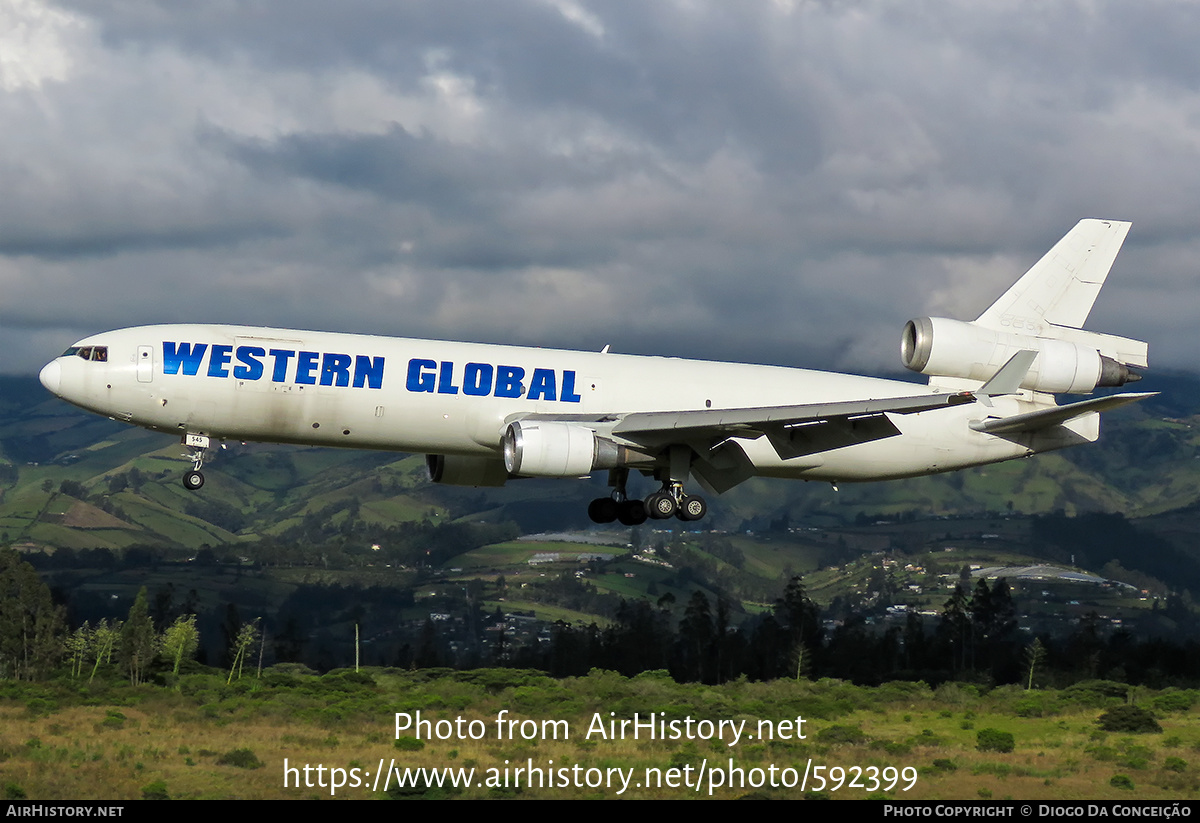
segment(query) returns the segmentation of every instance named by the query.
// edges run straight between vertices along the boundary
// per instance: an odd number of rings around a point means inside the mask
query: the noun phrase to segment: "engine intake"
[[[563,477],[582,477],[598,469],[614,468],[649,457],[598,435],[592,430],[583,425],[554,421],[517,421],[508,425],[503,440],[504,466],[512,476]]]

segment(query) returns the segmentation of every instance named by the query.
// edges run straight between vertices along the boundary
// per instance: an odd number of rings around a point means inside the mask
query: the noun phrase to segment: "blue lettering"
[[[437,391],[441,394],[447,394],[454,395],[458,393],[458,388],[453,385],[453,371],[454,365],[452,362],[444,361],[440,363],[440,371]]]
[[[524,382],[527,373],[525,367],[479,363],[466,363],[460,379],[456,375],[457,364],[452,361],[442,361],[414,358],[409,361],[406,385],[407,391],[451,395],[462,394],[479,397],[492,395],[502,398],[519,398],[524,395],[529,400],[555,401],[577,403],[583,399],[575,390],[577,376],[575,371],[568,370],[561,372],[547,368],[533,368],[527,388]],[[354,381],[356,388],[362,384],[362,367],[367,358],[359,356]],[[382,358],[377,358],[377,369],[382,377]],[[340,355],[326,355],[327,361]],[[323,379],[323,385],[329,384]]]
[[[239,365],[234,368],[233,375],[236,379],[247,380],[259,380],[263,373],[263,364],[255,358],[265,357],[266,353],[263,348],[252,346],[242,346],[237,348],[236,355],[239,362],[245,365]]]
[[[563,387],[561,397],[562,402],[572,402],[577,403],[581,401],[581,396],[575,393],[576,372],[571,370],[564,371]]]
[[[323,355],[320,385],[325,386],[335,385],[339,387],[348,387],[350,380],[350,369],[351,359],[349,355],[327,353]]]
[[[498,397],[513,398],[520,397],[523,388],[520,382],[526,373],[522,367],[510,366],[498,366],[495,390],[494,394]]]
[[[551,401],[556,400],[556,378],[554,370],[538,368],[533,371],[528,397],[529,400],[543,399]]]
[[[385,358],[381,356],[372,358],[367,356],[357,355],[355,359],[355,364],[353,385],[356,389],[363,387],[364,383],[371,389],[382,389]]]
[[[180,343],[177,348],[173,342],[163,341],[163,366],[164,374],[177,374],[181,366],[185,375],[196,375],[207,348],[207,344],[196,344]]]
[[[319,353],[308,351],[300,351],[297,364],[297,370],[295,378],[295,383],[299,384],[316,385],[316,377],[313,373],[316,369],[318,365],[320,356]]]
[[[434,361],[414,358],[410,360],[408,369],[406,387],[411,392],[433,392],[435,388],[435,374],[431,371],[424,371],[436,369],[437,365]],[[357,369],[355,383],[357,388],[360,384]]]
[[[212,347],[209,360],[209,367],[207,373],[209,377],[228,377],[229,373],[226,367],[229,364],[233,347],[229,345],[219,344],[214,344]]]
[[[269,353],[274,359],[274,364],[272,376],[272,382],[281,383],[286,380],[286,375],[289,359],[296,355],[294,351],[272,349]]]
[[[353,358],[347,354],[300,351],[273,349],[268,351],[258,346],[235,346],[225,344],[179,343],[163,341],[163,373],[168,375],[181,374],[191,376],[199,374],[205,355],[210,354],[206,376],[224,378],[232,377],[241,380],[260,380],[265,372],[264,360],[268,355],[273,359],[271,379],[276,383],[286,382],[290,360],[297,358],[297,365],[294,380],[297,384],[316,385],[319,379],[322,386],[348,387],[352,381],[354,387],[382,388],[385,358],[359,355]],[[437,369],[434,361],[413,361],[410,365],[410,390],[433,392],[435,374],[415,374],[418,367]]]
[[[475,396],[486,396],[491,393],[493,374],[493,367],[487,364],[469,363],[465,366],[462,390],[464,394]]]

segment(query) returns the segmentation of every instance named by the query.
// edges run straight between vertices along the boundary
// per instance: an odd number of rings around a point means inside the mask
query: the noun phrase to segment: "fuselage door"
[[[153,346],[139,346],[137,350],[137,381],[143,383],[148,383],[152,382],[153,370]]]

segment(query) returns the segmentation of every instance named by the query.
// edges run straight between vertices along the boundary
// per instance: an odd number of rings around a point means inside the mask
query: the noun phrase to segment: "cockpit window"
[[[108,358],[108,351],[106,346],[86,346],[82,347],[70,347],[64,352],[62,356],[69,356],[76,355],[82,359],[97,362],[107,362]]]

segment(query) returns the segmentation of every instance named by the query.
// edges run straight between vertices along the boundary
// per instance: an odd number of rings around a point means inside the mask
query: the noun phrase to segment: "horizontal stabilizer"
[[[972,429],[992,434],[1006,434],[1037,431],[1058,425],[1085,414],[1112,409],[1157,395],[1158,392],[1118,394],[1001,418],[989,418],[970,423]]]

